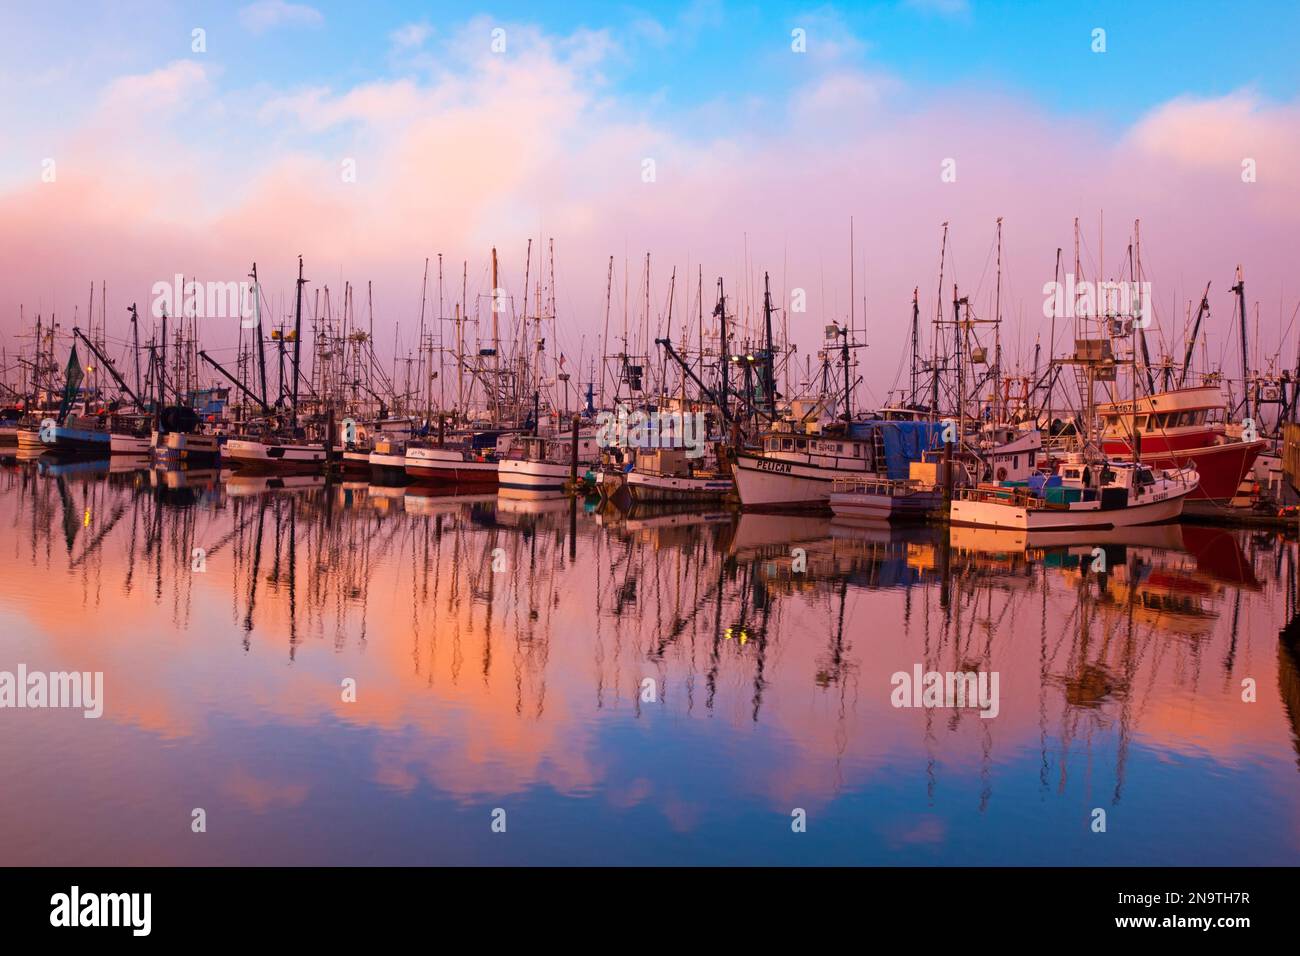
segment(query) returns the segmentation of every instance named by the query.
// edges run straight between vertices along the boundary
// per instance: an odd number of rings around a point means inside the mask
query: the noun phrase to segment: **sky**
[[[414,346],[425,258],[432,259],[429,297],[436,299],[437,255],[444,256],[444,310],[450,312],[466,262],[469,313],[485,312],[491,248],[499,249],[502,288],[521,305],[527,244],[554,243],[558,345],[570,361],[588,365],[605,330],[608,262],[615,259],[609,336],[642,327],[644,256],[651,255],[651,336],[668,327],[670,277],[677,272],[671,336],[689,336],[701,268],[707,316],[721,275],[741,322],[757,327],[764,271],[802,361],[813,356],[827,321],[852,319],[863,341],[867,393],[880,401],[899,380],[914,287],[927,319],[936,309],[942,224],[948,222],[944,300],[955,281],[981,318],[996,312],[995,221],[1003,219],[1001,311],[1008,368],[1029,368],[1036,338],[1047,348],[1043,285],[1053,278],[1057,247],[1073,262],[1073,220],[1080,219],[1084,276],[1124,277],[1136,220],[1155,307],[1154,351],[1182,355],[1187,306],[1211,282],[1208,357],[1236,368],[1230,287],[1238,263],[1246,270],[1254,367],[1296,365],[1294,238],[1300,222],[1300,73],[1290,40],[1300,34],[1300,6],[1288,3],[986,3],[979,0],[903,0],[835,5],[771,3],[326,3],[172,4],[137,2],[9,5],[0,12],[0,326],[7,355],[20,346],[20,318],[55,313],[65,328],[84,318],[91,283],[107,283],[109,339],[122,339],[132,301],[147,315],[155,284],[179,273],[209,282],[242,281],[255,261],[274,314],[289,309],[298,254],[304,256],[310,302],[328,286],[335,311],[349,280],[364,319],[370,281],[377,339],[385,354]],[[238,319],[206,318],[202,340],[218,355],[236,342]]]

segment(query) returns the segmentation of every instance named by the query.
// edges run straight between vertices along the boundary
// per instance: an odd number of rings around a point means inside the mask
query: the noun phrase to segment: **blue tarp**
[[[1034,494],[1042,496],[1044,488],[1058,488],[1062,486],[1061,478],[1057,475],[1048,475],[1040,472],[1036,472],[1031,474],[1028,480],[1028,486]]]
[[[875,426],[883,433],[888,479],[905,479],[909,477],[909,464],[921,460],[924,452],[939,448],[943,422],[909,421],[875,422]]]

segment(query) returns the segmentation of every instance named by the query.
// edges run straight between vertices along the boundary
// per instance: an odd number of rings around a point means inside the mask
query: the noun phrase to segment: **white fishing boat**
[[[479,430],[467,434],[447,436],[440,440],[413,442],[407,445],[405,466],[407,475],[415,480],[431,484],[444,484],[460,486],[495,486],[498,482],[498,448],[501,440],[509,434],[498,430]]]
[[[530,491],[563,491],[573,472],[574,440],[573,436],[525,436],[520,439],[518,450],[509,457],[501,459],[498,463],[498,481],[501,488]],[[596,436],[578,436],[577,441],[577,468],[579,478],[598,461],[599,446]]]
[[[935,484],[909,479],[894,480],[878,477],[837,478],[833,483],[829,504],[837,519],[866,520],[872,521],[924,518],[939,510],[943,503],[943,491]]]
[[[734,490],[734,482],[730,476],[714,475],[682,475],[660,474],[635,470],[625,475],[626,487],[634,499],[640,501],[709,500],[720,500]]]
[[[828,504],[833,483],[838,478],[864,477],[875,472],[872,448],[868,439],[845,436],[841,426],[841,433],[771,431],[764,435],[760,452],[741,451],[737,456],[733,473],[737,491],[743,508],[754,509],[824,507]]]
[[[624,484],[633,499],[639,501],[720,500],[734,490],[734,483],[730,474],[715,469],[697,466],[698,458],[692,458],[684,448],[661,448],[649,450],[637,450],[632,469],[623,472]],[[598,479],[605,476],[603,470]]]
[[[1106,529],[1161,523],[1180,517],[1186,499],[1197,487],[1196,471],[1189,469],[1157,471],[1145,465],[1118,461],[1084,461],[1077,455],[1059,465],[1057,474],[1038,486],[1012,487],[984,484],[959,490],[951,506],[950,520],[953,525],[1043,531]]]
[[[322,444],[316,443],[309,444],[300,440],[283,441],[245,436],[227,439],[222,452],[231,465],[250,469],[273,470],[312,470],[324,467],[326,460],[326,449]]]
[[[202,431],[198,414],[193,409],[186,406],[169,406],[161,409],[155,429],[149,434],[154,461],[165,466],[183,465],[210,468],[218,466],[221,452],[220,440],[217,435]]]

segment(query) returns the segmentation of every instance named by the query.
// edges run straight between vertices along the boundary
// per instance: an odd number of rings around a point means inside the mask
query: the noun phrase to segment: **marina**
[[[0,463],[0,581],[9,656],[32,671],[102,673],[92,721],[77,710],[5,709],[0,749],[10,780],[0,799],[0,839],[7,864],[600,863],[614,840],[622,863],[1048,864],[1066,855],[1083,864],[1229,863],[1245,850],[1256,862],[1287,864],[1297,854],[1295,768],[1300,752],[1300,646],[1294,639],[1300,582],[1296,535],[1174,523],[1085,534],[853,522],[823,515],[620,509],[562,495],[528,498],[304,477],[117,467],[117,458],[66,466],[10,457]],[[894,707],[895,681],[914,673],[996,672],[997,708]],[[1090,807],[1104,806],[1125,840],[1099,840],[1087,825]],[[200,806],[222,839],[176,839]],[[495,840],[485,822],[495,806],[508,811],[513,840]],[[789,840],[790,808],[808,811],[809,840]],[[1254,703],[1241,700],[1246,677],[1258,688]],[[343,681],[355,680],[355,702],[343,699]]]

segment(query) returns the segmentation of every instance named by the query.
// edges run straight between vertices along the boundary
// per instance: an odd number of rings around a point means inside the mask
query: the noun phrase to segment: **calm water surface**
[[[344,484],[268,489],[262,479],[167,475],[121,463],[61,467],[6,459],[0,475],[0,670],[103,671],[106,709],[98,721],[71,710],[0,709],[0,864],[466,864],[470,863],[1293,864],[1300,862],[1299,646],[1284,635],[1296,607],[1296,544],[1277,534],[1174,525],[1107,541],[1053,542],[947,529],[852,530],[823,519],[705,513],[625,516],[588,506]],[[893,708],[891,675],[914,669],[997,671],[1001,711],[991,720],[973,710]],[[190,832],[193,808],[206,811],[207,833]],[[1093,545],[1102,545],[1108,573],[1093,572]],[[807,832],[791,832],[794,808],[806,811]],[[1106,833],[1091,831],[1095,808],[1106,810]],[[491,832],[495,809],[505,810],[506,833]],[[356,702],[342,700],[346,679],[355,680]],[[793,569],[794,548],[806,555],[806,572]]]

